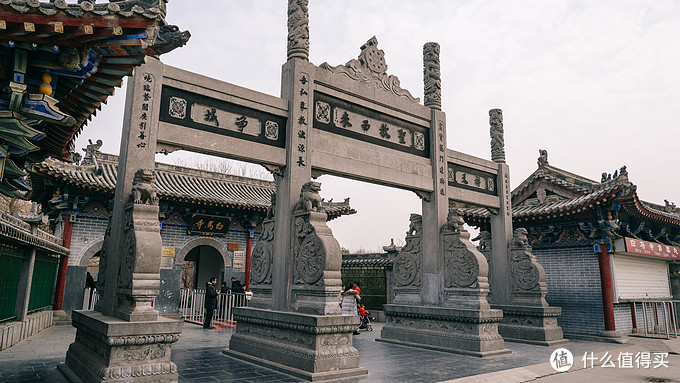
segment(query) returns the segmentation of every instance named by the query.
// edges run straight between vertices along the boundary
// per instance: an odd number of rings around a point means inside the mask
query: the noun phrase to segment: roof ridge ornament
[[[539,157],[537,161],[539,168],[542,168],[549,165],[548,160],[548,154],[547,150],[543,149],[539,149]]]
[[[664,206],[663,210],[666,212],[670,213],[675,212],[676,206],[676,204],[667,200],[668,199],[664,199],[665,206]]]
[[[622,181],[628,181],[628,175],[627,168],[626,166],[622,166],[619,170],[614,170],[616,171],[612,174],[606,173],[608,172],[603,172],[601,176],[601,183],[605,183],[614,179],[622,178]]]
[[[337,74],[343,74],[352,79],[388,92],[390,92],[397,96],[403,97],[413,102],[419,103],[419,99],[412,96],[410,92],[400,87],[400,82],[397,76],[387,74],[387,65],[384,56],[384,51],[377,47],[378,43],[377,38],[374,36],[361,46],[361,51],[357,59],[350,60],[345,65],[331,66],[326,62],[320,65],[321,68],[325,69]]]

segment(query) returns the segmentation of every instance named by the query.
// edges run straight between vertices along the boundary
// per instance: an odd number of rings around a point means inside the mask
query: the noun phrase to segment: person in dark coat
[[[229,305],[228,296],[231,292],[230,288],[227,285],[226,281],[222,281],[220,286],[220,294],[223,298],[220,299],[220,304],[218,308],[220,312],[221,315],[224,316],[227,306]]]
[[[242,284],[241,283],[236,277],[232,277],[231,280],[232,284],[231,289],[232,293],[245,293],[245,291]]]
[[[217,281],[217,277],[212,277],[209,282],[206,283],[206,290],[205,301],[204,306],[206,310],[204,323],[203,328],[206,329],[212,329],[211,323],[214,311],[217,307],[217,296],[221,293],[215,289],[215,285]]]
[[[228,287],[226,282],[224,280],[222,283],[221,281],[221,286],[220,293],[224,295],[225,294],[229,294],[231,291],[229,287]]]

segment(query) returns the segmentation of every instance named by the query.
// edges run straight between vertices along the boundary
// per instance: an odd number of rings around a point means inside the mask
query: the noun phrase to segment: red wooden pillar
[[[630,306],[631,315],[632,323],[632,327],[635,333],[636,331],[637,333],[637,329],[636,314],[635,303],[631,301]]]
[[[246,243],[246,249],[245,272],[245,290],[249,290],[249,284],[251,265],[251,255],[252,245],[251,232],[249,232],[247,236]]]
[[[62,255],[60,258],[54,297],[53,310],[61,310],[62,308],[66,275],[69,255]],[[63,231],[63,243],[65,248],[70,249],[73,224],[70,220],[70,216],[66,215]]]
[[[613,303],[613,296],[609,258],[606,244],[600,244],[600,251],[598,259],[599,263],[599,268],[601,280],[602,300],[603,305],[604,317],[605,331],[610,332],[616,331],[615,326],[615,321]]]

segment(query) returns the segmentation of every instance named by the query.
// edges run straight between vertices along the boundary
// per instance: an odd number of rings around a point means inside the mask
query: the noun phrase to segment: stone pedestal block
[[[225,354],[312,381],[338,379],[366,375],[368,370],[359,366],[359,354],[352,344],[352,334],[359,325],[359,316],[327,315],[315,315],[250,308],[236,308],[233,313],[238,325],[230,341],[229,348],[223,351]]]
[[[454,353],[483,357],[511,353],[504,346],[504,341],[498,332],[498,325],[502,318],[503,314],[501,310],[487,309],[482,310],[419,306],[395,305],[384,305],[384,311],[386,318],[386,323],[381,333],[380,341],[425,348]]]
[[[69,382],[178,382],[177,366],[170,360],[171,352],[171,344],[178,341],[182,327],[182,322],[161,318],[155,321],[129,322],[118,318],[105,316],[96,311],[74,311],[72,317],[73,325],[77,330],[75,342],[70,345],[66,357],[66,361],[57,367]]]
[[[563,332],[557,323],[557,318],[561,313],[561,307],[542,307],[503,305],[492,305],[492,309],[498,309],[503,311],[503,318],[501,322],[498,326],[498,331],[506,340],[539,345],[551,346],[569,342],[563,338]]]

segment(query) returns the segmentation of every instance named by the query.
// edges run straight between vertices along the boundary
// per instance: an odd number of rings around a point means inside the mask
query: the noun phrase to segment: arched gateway
[[[104,294],[97,307],[101,314],[81,314],[72,318],[79,331],[97,331],[88,324],[114,316],[126,322],[147,321],[149,335],[163,337],[158,347],[175,340],[172,326],[161,320],[148,303],[157,292],[161,253],[153,248],[159,243],[157,199],[152,185],[154,154],[182,149],[262,164],[276,175],[276,203],[268,214],[257,247],[253,250],[251,287],[256,297],[252,307],[236,309],[237,328],[225,353],[311,380],[335,379],[366,374],[351,340],[359,318],[341,315],[336,299],[340,289],[341,249],[326,224],[326,214],[320,207],[320,184],[310,181],[313,175],[330,174],[415,191],[422,199],[422,214],[413,214],[403,250],[395,260],[395,301],[385,306],[387,321],[380,339],[384,341],[482,356],[508,353],[499,330],[504,313],[487,302],[489,284],[493,290],[493,304],[511,310],[517,325],[505,324],[515,338],[556,336],[558,327],[549,320],[560,311],[545,305],[544,274],[519,234],[512,242],[509,169],[504,160],[502,114],[497,108],[491,111],[492,162],[447,149],[445,114],[441,110],[441,87],[438,43],[424,44],[424,105],[399,86],[399,78],[387,74],[384,54],[374,36],[363,45],[358,58],[339,66],[314,65],[308,61],[309,36],[307,0],[289,1],[288,61],[283,66],[281,99],[165,65],[154,59],[138,69],[129,85],[116,197],[116,204],[102,254],[100,278],[105,280]],[[491,210],[491,274],[484,256],[470,242],[459,215],[449,212],[450,200]],[[526,323],[537,324],[525,334]],[[556,339],[537,339],[548,343]],[[70,351],[71,360],[79,357]]]

